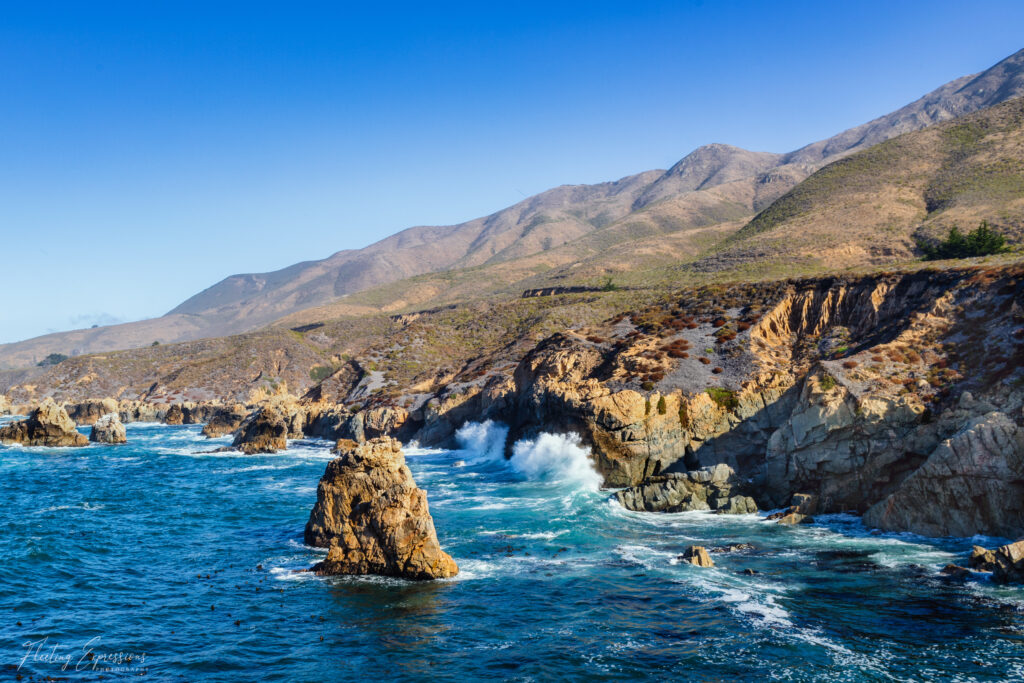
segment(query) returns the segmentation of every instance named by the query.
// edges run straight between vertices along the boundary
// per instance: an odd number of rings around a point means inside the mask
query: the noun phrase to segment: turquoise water
[[[300,441],[279,455],[197,454],[227,441],[202,439],[196,426],[128,425],[129,445],[64,450],[0,447],[0,480],[3,485],[0,648],[4,676],[116,680],[145,672],[147,680],[302,681],[337,680],[667,680],[998,680],[1024,677],[1024,590],[942,580],[937,570],[969,548],[971,540],[934,540],[866,532],[855,518],[835,515],[812,527],[788,528],[745,517],[690,513],[659,515],[626,512],[598,490],[584,451],[567,438],[550,436],[519,445],[511,463],[499,456],[500,427],[475,424],[462,432],[463,452],[407,450],[409,467],[428,496],[439,536],[462,570],[455,580],[420,584],[380,578],[319,578],[300,572],[324,555],[302,544],[302,531],[330,453],[326,442]],[[756,550],[715,555],[716,569],[698,569],[675,559],[689,544],[717,545],[751,542]]]

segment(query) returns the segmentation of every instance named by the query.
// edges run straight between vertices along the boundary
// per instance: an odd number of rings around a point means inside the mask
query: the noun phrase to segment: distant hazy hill
[[[554,188],[487,217],[452,226],[410,228],[363,249],[340,251],[323,260],[300,263],[271,273],[234,275],[192,297],[161,318],[109,327],[54,334],[0,347],[0,367],[22,367],[50,353],[84,353],[217,336],[255,329],[302,310],[336,303],[340,297],[423,274],[509,263],[508,275],[523,276],[522,268],[567,268],[578,261],[611,260],[620,268],[627,267],[630,255],[640,253],[642,240],[668,234],[666,256],[706,248],[705,240],[726,238],[726,233],[709,228],[747,219],[798,185],[808,175],[830,161],[905,133],[991,106],[1024,93],[1024,49],[981,74],[960,78],[895,112],[785,155],[753,152],[717,143],[698,148],[667,171],[650,171],[607,183]],[[697,229],[705,230],[699,240],[687,232]]]

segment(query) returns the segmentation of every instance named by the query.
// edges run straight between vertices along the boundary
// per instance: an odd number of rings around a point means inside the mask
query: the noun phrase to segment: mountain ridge
[[[162,317],[114,326],[52,334],[0,346],[0,367],[23,367],[52,352],[76,354],[234,334],[258,328],[302,310],[327,304],[379,285],[429,273],[503,263],[541,255],[599,233],[609,226],[653,223],[644,234],[699,227],[708,220],[735,221],[744,210],[750,218],[830,161],[894,137],[1024,94],[1024,53],[1022,49],[981,73],[955,79],[898,110],[789,153],[753,152],[721,143],[700,146],[667,170],[652,170],[593,185],[565,185],[547,190],[492,214],[452,226],[413,226],[359,250],[341,250],[324,259],[297,263],[272,272],[235,274],[195,294]],[[598,242],[606,250],[633,238],[633,229],[622,229]],[[728,190],[709,200],[706,192],[719,188]]]

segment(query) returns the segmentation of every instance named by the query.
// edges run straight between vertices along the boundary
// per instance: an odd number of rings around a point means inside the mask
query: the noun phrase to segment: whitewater
[[[302,571],[324,557],[324,551],[303,545],[302,530],[316,497],[316,484],[331,456],[328,441],[296,440],[280,455],[202,454],[228,441],[201,437],[198,426],[128,425],[129,445],[60,450],[0,447],[1,511],[0,650],[8,677],[118,678],[145,674],[149,680],[279,681],[356,680],[660,680],[690,677],[707,680],[1004,680],[1024,677],[1024,590],[979,581],[950,582],[938,571],[977,543],[992,546],[1000,539],[933,539],[868,531],[852,515],[823,516],[813,526],[793,528],[765,522],[762,515],[654,514],[625,511],[602,489],[586,448],[572,435],[545,434],[516,443],[505,458],[505,427],[489,422],[463,426],[456,451],[406,446],[407,462],[418,485],[425,490],[441,543],[462,569],[452,580],[421,583],[375,577],[317,577]],[[678,558],[690,544],[719,550],[741,542],[754,549],[713,553],[715,568],[696,568]]]

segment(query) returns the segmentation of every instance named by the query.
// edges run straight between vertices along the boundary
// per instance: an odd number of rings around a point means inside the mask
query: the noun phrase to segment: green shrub
[[[310,369],[309,374],[310,378],[315,382],[321,382],[333,373],[333,368],[329,366],[318,365]]]
[[[736,392],[726,389],[718,387],[706,388],[706,392],[715,403],[727,410],[734,410],[739,406],[739,401]]]
[[[36,365],[42,367],[51,366],[56,365],[68,359],[67,355],[56,353],[51,353]]]
[[[688,406],[685,400],[681,400],[678,415],[679,421],[681,428],[686,429],[689,427]]]
[[[647,416],[650,414],[651,406],[650,400],[649,398],[645,400],[645,416]]]
[[[837,386],[837,381],[832,375],[826,374],[820,379],[820,384],[821,388],[825,391],[829,391]]]
[[[922,240],[918,242],[918,246],[924,253],[924,260],[958,259],[1004,253],[1010,250],[1004,236],[990,227],[987,221],[982,221],[978,228],[964,236],[957,226],[953,226],[945,240],[933,245]]]
[[[651,391],[653,390],[655,386],[653,382],[649,381],[644,381],[641,386],[641,388],[645,391]]]
[[[657,410],[660,415],[665,415],[667,411],[667,404],[664,396],[661,396],[657,403]]]

